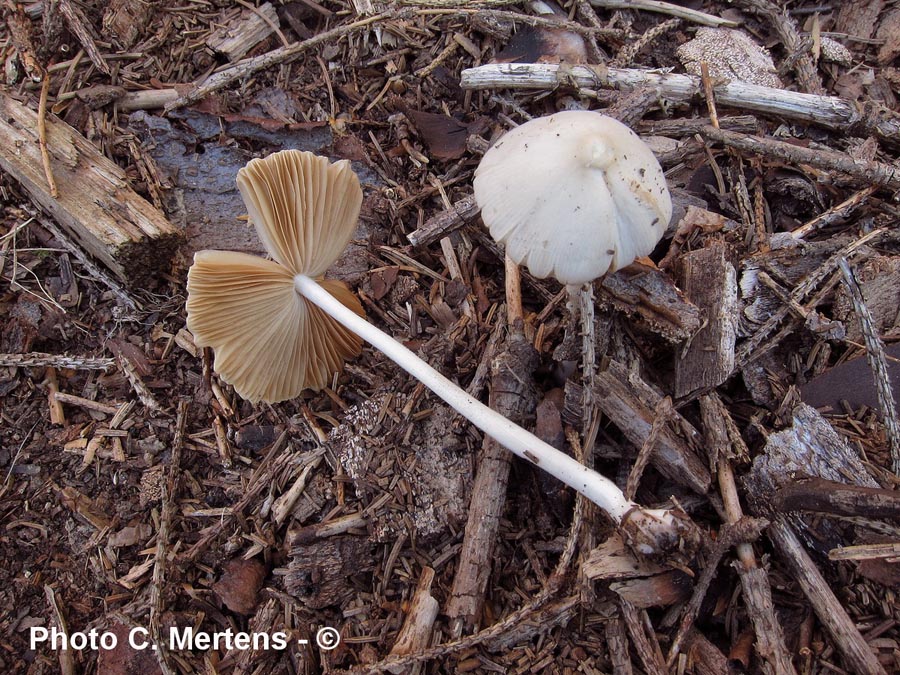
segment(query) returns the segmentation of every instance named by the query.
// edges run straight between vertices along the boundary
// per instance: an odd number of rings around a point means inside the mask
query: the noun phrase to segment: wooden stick
[[[652,630],[648,630],[649,621],[645,620],[647,616],[646,611],[635,607],[625,599],[620,598],[619,603],[621,613],[634,647],[643,666],[644,671],[650,675],[667,675],[667,670],[662,652],[656,636]]]
[[[596,404],[635,446],[642,447],[652,428],[654,412],[662,397],[643,380],[630,374],[622,364],[612,360],[605,371],[597,374],[595,398]],[[700,440],[700,435],[677,411],[674,415],[678,428],[689,430],[689,441],[665,427],[661,430],[651,458],[653,465],[665,476],[704,495],[712,480],[708,470],[700,460],[693,448]],[[567,409],[571,408],[568,401],[577,399],[580,408],[581,394],[579,388],[570,384],[567,388]]]
[[[54,367],[48,367],[45,372],[45,380],[47,385],[48,393],[49,416],[51,424],[65,425],[66,421],[64,410],[58,397],[60,394],[56,373]]]
[[[856,192],[847,199],[815,217],[796,229],[791,231],[791,236],[797,239],[802,239],[814,232],[833,223],[849,218],[856,209],[867,202],[869,198],[879,189],[879,185],[870,185]]]
[[[592,6],[610,9],[622,9],[641,10],[669,15],[694,23],[707,26],[737,28],[740,24],[734,21],[670,3],[657,0],[589,0]]]
[[[42,368],[49,367],[70,370],[108,370],[116,365],[115,359],[103,357],[79,356],[67,356],[63,354],[48,354],[44,352],[28,352],[24,354],[0,354],[0,366],[7,368]]]
[[[49,585],[44,585],[44,593],[51,610],[53,620],[58,628],[63,634],[68,635],[69,631],[61,608],[55,590]],[[73,650],[66,648],[58,649],[58,658],[62,675],[75,675],[76,672],[74,655]]]
[[[712,643],[696,629],[692,629],[685,640],[685,652],[689,654],[691,663],[697,675],[721,675],[729,672],[730,665],[726,656]]]
[[[796,302],[803,302],[812,291],[837,269],[841,259],[850,257],[866,244],[874,244],[888,231],[884,228],[879,228],[864,235],[847,245],[830,257],[792,290],[791,297]],[[765,353],[766,349],[759,348],[766,339],[778,326],[791,310],[787,305],[776,310],[757,331],[737,347],[735,355],[735,369],[742,369],[755,359]],[[774,344],[770,341],[765,348],[770,349]]]
[[[522,330],[524,323],[524,316],[522,304],[521,287],[521,277],[518,265],[507,255],[504,257],[505,271],[505,282],[507,311],[506,322],[511,329]]]
[[[703,599],[717,572],[720,560],[728,549],[740,543],[752,541],[759,537],[763,529],[768,525],[768,521],[745,517],[733,524],[727,524],[721,528],[718,538],[707,554],[703,570],[694,587],[690,601],[684,607],[678,629],[672,641],[666,663],[668,668],[672,667],[688,631],[699,613]],[[772,671],[774,673],[789,672],[790,671]]]
[[[461,86],[465,89],[554,89],[560,87],[602,88],[606,87],[629,90],[639,86],[651,86],[656,88],[660,96],[674,102],[687,102],[695,98],[703,86],[699,77],[672,73],[659,73],[636,69],[619,69],[600,66],[572,66],[568,65],[507,63],[503,64],[488,64],[464,70],[461,74]],[[837,97],[813,95],[733,81],[714,86],[714,91],[718,104],[788,119],[810,122],[835,130],[844,131],[851,127],[861,135],[872,133],[882,139],[896,141],[900,138],[900,115],[883,107],[862,117],[855,103]]]
[[[776,5],[768,0],[734,0],[736,4],[762,16],[765,23],[773,26],[788,55],[793,58],[793,69],[802,88],[809,93],[819,95],[825,92],[815,63],[803,45],[796,25],[783,6]]]
[[[216,445],[223,468],[228,469],[233,466],[233,453],[229,442],[227,436],[225,425],[220,415],[215,414],[213,421],[213,427]]]
[[[105,414],[114,415],[119,411],[120,406],[116,405],[110,405],[88,399],[74,395],[57,391],[53,393],[53,398],[59,403],[64,403],[80,407],[84,409],[91,410]]]
[[[131,112],[139,110],[149,110],[162,108],[178,99],[179,95],[178,91],[172,87],[167,89],[152,89],[127,92],[116,104],[117,109],[122,112]]]
[[[465,628],[475,626],[480,615],[491,567],[497,532],[505,503],[511,457],[511,453],[489,436],[485,436],[472,491],[468,517],[457,569],[446,611],[450,621],[450,635],[457,639]],[[492,350],[490,407],[500,412],[519,424],[530,414],[535,405],[536,391],[530,374],[537,366],[537,353],[519,328],[511,330],[506,340],[501,339],[499,350]]]
[[[796,673],[786,645],[783,631],[774,609],[774,603],[766,569],[759,566],[751,544],[742,542],[736,546],[739,562],[737,566],[745,602],[756,635],[757,651],[764,660],[764,670],[775,675]],[[726,524],[738,523],[743,516],[730,459],[733,449],[729,431],[730,414],[716,393],[700,397],[700,409],[704,427],[706,444],[717,468],[719,485],[726,516]],[[739,454],[746,448],[739,448]]]
[[[38,115],[38,133],[42,162],[50,194],[54,199],[58,197],[58,189],[53,174],[47,143],[47,133],[46,124],[47,102],[51,77],[49,72],[45,72],[42,83],[39,102]]]
[[[771,524],[768,533],[789,570],[804,592],[822,624],[828,632],[837,648],[842,653],[851,672],[865,673],[873,675],[886,675],[885,671],[851,619],[847,614],[841,602],[833,593],[828,582],[820,573],[815,563],[806,552],[791,527],[779,516]]]
[[[480,210],[475,200],[474,195],[470,195],[454,203],[451,209],[443,211],[425,222],[423,226],[408,234],[407,238],[413,246],[419,247],[429,245],[449,234],[471,220],[477,217]]]
[[[288,536],[289,547],[307,544],[317,539],[343,534],[351,530],[365,528],[368,522],[363,511],[346,515],[321,523],[305,526],[292,531]]]
[[[673,415],[674,411],[671,398],[667,396],[661,399],[654,410],[654,416],[650,431],[642,444],[636,460],[629,473],[624,492],[627,499],[634,500],[639,484],[640,479],[648,463],[662,431]]]
[[[896,189],[900,188],[900,169],[892,165],[876,161],[860,162],[843,153],[823,150],[816,150],[764,137],[754,136],[718,129],[712,126],[704,126],[697,131],[706,139],[722,143],[730,147],[797,164],[806,164],[820,169],[844,173],[868,184],[872,183]]]
[[[433,626],[439,610],[439,603],[431,594],[431,589],[435,574],[434,570],[429,567],[424,567],[421,574],[407,614],[402,627],[390,652],[391,655],[400,656],[410,654],[429,647],[432,635]],[[387,669],[392,673],[397,674],[407,670],[403,667]]]
[[[303,469],[298,477],[288,490],[287,490],[276,499],[272,509],[272,517],[275,523],[280,526],[291,512],[307,486],[310,476],[315,469],[321,463],[324,452],[323,448],[320,454],[313,457]]]
[[[633,670],[628,647],[629,643],[626,631],[625,622],[618,613],[606,622],[605,635],[609,652],[613,675],[633,675]]]
[[[861,289],[846,259],[840,258],[839,267],[841,271],[855,311],[859,320],[866,347],[867,358],[875,379],[877,393],[891,455],[894,473],[900,477],[900,422],[887,365],[883,341],[878,334],[874,324],[874,320],[864,300]]]
[[[187,398],[178,401],[174,435],[169,466],[162,494],[160,520],[153,566],[152,580],[150,590],[150,608],[149,627],[150,635],[155,644],[158,663],[164,675],[174,675],[174,670],[170,664],[170,657],[162,631],[161,620],[164,609],[164,588],[166,577],[166,566],[170,532],[174,515],[177,510],[176,501],[181,470],[181,455],[184,445],[189,404]]]
[[[828,554],[829,560],[837,561],[841,561],[854,560],[852,561],[879,559],[892,559],[895,563],[900,557],[900,543],[885,543],[883,544],[871,544],[848,546],[832,549]]]
[[[900,491],[851,485],[814,477],[800,479],[783,486],[774,493],[771,500],[774,507],[780,511],[808,511],[854,517],[875,518],[900,518]]]
[[[162,411],[163,407],[143,381],[135,366],[128,357],[123,354],[118,354],[117,363],[119,367],[125,375],[139,399],[149,410],[157,412]]]
[[[276,49],[256,57],[244,59],[230,67],[213,74],[202,83],[165,106],[165,113],[192,104],[240,79],[244,79],[255,73],[289,61],[310,50],[353,33],[392,16],[391,11],[375,15],[326,31],[306,40]]]
[[[93,37],[87,27],[87,22],[80,9],[70,0],[58,0],[58,6],[60,11],[65,18],[71,31],[78,39],[91,61],[104,75],[111,76],[111,69],[97,47]]]

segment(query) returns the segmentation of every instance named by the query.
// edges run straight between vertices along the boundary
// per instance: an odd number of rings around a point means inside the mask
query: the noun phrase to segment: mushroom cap
[[[494,239],[505,244],[508,255],[538,278],[552,276],[566,284],[582,284],[629,264],[638,256],[648,255],[663,236],[672,214],[671,199],[662,169],[650,149],[631,129],[611,117],[588,111],[565,111],[529,121],[503,135],[485,154],[475,173],[474,193],[484,221]]]
[[[331,164],[327,158],[308,152],[285,150],[251,161],[237,173],[237,185],[264,247],[271,257],[294,272],[315,278],[323,275],[345,249],[356,229],[362,200],[362,193],[358,178],[346,159]]]
[[[199,347],[211,346],[215,350],[214,370],[246,400],[275,402],[295,397],[304,389],[321,389],[329,384],[332,374],[341,370],[344,360],[359,353],[363,341],[298,293],[294,287],[295,274],[320,277],[341,253],[354,232],[362,198],[359,182],[346,161],[329,164],[328,159],[290,149],[251,162],[238,173],[238,185],[264,246],[274,261],[238,252],[199,251],[188,274],[187,325]],[[318,279],[318,283],[354,312],[364,315],[358,300],[342,282]]]

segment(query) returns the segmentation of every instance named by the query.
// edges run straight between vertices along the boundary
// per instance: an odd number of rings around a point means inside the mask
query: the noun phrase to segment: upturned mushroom
[[[651,150],[633,131],[613,118],[591,111],[566,111],[530,120],[505,134],[485,153],[475,173],[474,192],[483,219],[494,239],[505,244],[507,254],[538,278],[553,277],[570,287],[583,284],[631,263],[637,257],[648,255],[662,238],[672,214],[671,200],[663,172]]]
[[[669,511],[647,511],[626,499],[614,483],[551,446],[473,398],[394,339],[366,321],[356,300],[342,284],[321,278],[347,244],[355,228],[362,197],[358,180],[345,160],[330,165],[327,159],[290,149],[251,162],[238,173],[238,185],[263,244],[274,261],[245,254],[213,251],[198,252],[188,275],[187,324],[198,346],[210,346],[215,352],[214,369],[246,399],[276,401],[295,397],[305,388],[322,388],[345,360],[360,348],[357,336],[375,346],[490,437],[592,500],[624,527],[635,550],[648,556],[676,548],[681,534],[678,519]]]

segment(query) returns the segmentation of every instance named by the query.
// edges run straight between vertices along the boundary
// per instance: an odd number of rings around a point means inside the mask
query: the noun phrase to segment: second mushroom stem
[[[396,340],[380,330],[346,307],[311,278],[304,275],[297,275],[294,279],[295,290],[334,319],[374,346],[426,386],[477,427],[518,456],[527,460],[571,487],[602,508],[619,524],[627,513],[636,507],[613,482],[581,464],[575,459],[556,449],[469,395]]]

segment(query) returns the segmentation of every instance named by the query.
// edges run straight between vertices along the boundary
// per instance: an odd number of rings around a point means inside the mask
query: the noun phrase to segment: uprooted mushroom
[[[366,321],[354,296],[340,283],[322,279],[325,272],[349,242],[356,225],[362,198],[360,186],[347,161],[333,163],[309,153],[287,150],[251,162],[238,173],[238,185],[263,244],[274,261],[235,252],[198,251],[188,275],[187,324],[198,345],[215,349],[214,370],[242,396],[252,401],[279,401],[297,396],[304,388],[319,389],[360,346],[358,336],[383,352],[481,430],[518,455],[556,477],[604,509],[623,530],[637,552],[646,556],[661,555],[697,538],[693,525],[670,510],[645,510],[626,498],[614,483],[546,443],[472,397],[394,339]]]

